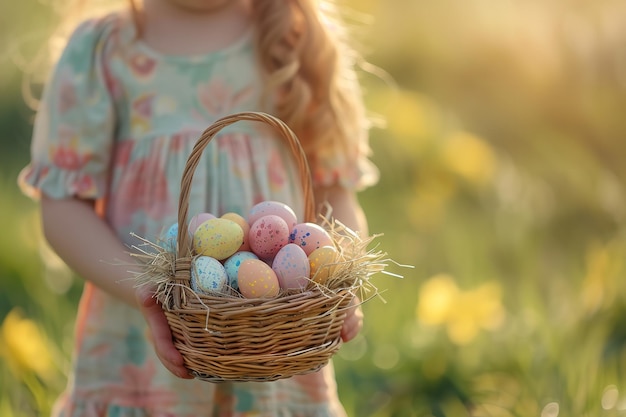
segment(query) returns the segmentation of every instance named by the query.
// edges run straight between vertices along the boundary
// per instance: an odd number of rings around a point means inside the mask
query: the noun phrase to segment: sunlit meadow
[[[357,0],[341,2],[367,60],[361,72],[369,108],[378,125],[372,132],[373,158],[382,173],[380,184],[360,194],[373,233],[383,233],[376,241],[393,259],[416,268],[390,268],[405,278],[380,275],[372,279],[383,295],[365,303],[366,326],[357,339],[343,346],[335,361],[341,398],[350,416],[451,416],[496,417],[626,416],[626,267],[626,163],[626,118],[622,117],[626,104],[626,4],[619,1],[477,1]],[[16,172],[27,161],[32,112],[26,107],[20,85],[23,70],[55,20],[48,5],[29,1],[11,3],[0,24],[0,88],[0,164],[2,171],[0,194],[0,416],[12,417],[46,416],[67,380],[72,346],[72,326],[81,283],[45,245],[40,232],[36,205],[18,193],[15,183]]]

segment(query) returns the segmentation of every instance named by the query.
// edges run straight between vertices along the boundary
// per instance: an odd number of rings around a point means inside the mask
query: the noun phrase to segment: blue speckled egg
[[[175,252],[177,248],[178,223],[174,223],[169,227],[161,237],[158,242],[159,246],[166,250],[170,252]]]
[[[228,284],[228,277],[225,269],[221,262],[214,258],[206,256],[199,256],[193,259],[191,267],[191,288],[196,292],[208,294],[217,292],[218,293],[225,292]]]

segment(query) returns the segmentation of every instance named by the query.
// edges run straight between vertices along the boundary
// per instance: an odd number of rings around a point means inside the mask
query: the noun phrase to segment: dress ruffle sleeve
[[[90,199],[95,199],[105,196],[110,156],[113,144],[115,124],[112,98],[107,87],[107,72],[105,67],[108,41],[111,29],[104,20],[89,20],[80,25],[71,36],[45,88],[35,121],[31,146],[31,162],[21,171],[18,182],[24,193],[36,197],[42,193],[51,198],[61,198],[73,196]]]
[[[318,149],[311,159],[311,166],[310,166],[313,184],[317,186],[331,186],[338,185],[351,190],[359,191],[376,184],[379,179],[379,172],[377,168],[369,158],[369,147],[365,139],[361,142],[353,146],[350,152],[342,152],[336,148]]]

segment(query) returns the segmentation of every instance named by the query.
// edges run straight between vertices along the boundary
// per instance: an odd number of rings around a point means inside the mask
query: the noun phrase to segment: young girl
[[[364,217],[355,195],[357,190],[374,182],[377,174],[367,159],[367,126],[351,61],[353,55],[342,40],[341,27],[323,14],[317,0],[144,0],[142,4],[132,2],[124,9],[81,23],[70,37],[46,87],[35,123],[31,162],[19,176],[23,190],[40,196],[45,237],[56,251],[86,282],[77,318],[73,373],[67,389],[55,408],[58,416],[343,416],[330,365],[316,373],[265,383],[232,383],[214,384],[190,378],[174,345],[162,310],[149,293],[135,290],[129,276],[131,231],[154,240],[166,226],[176,221],[180,179],[185,162],[202,131],[220,117],[242,111],[266,111],[276,115],[292,127],[302,142],[311,166],[317,202],[329,201],[336,219],[367,234]],[[223,130],[206,149],[191,188],[190,213],[210,212],[217,215],[233,211],[245,216],[252,205],[263,200],[279,200],[292,206],[302,215],[301,195],[290,155],[274,132],[258,124],[238,122]],[[355,307],[347,318],[341,337],[349,341],[361,328],[361,311]]]

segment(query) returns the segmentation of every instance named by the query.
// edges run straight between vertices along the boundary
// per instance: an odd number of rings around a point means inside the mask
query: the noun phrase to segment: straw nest
[[[320,215],[321,224],[331,237],[338,254],[335,262],[322,266],[315,276],[310,277],[307,287],[300,290],[281,290],[277,299],[300,292],[316,290],[325,295],[335,295],[339,292],[347,292],[352,296],[356,296],[361,300],[366,301],[375,296],[380,296],[379,290],[369,278],[378,273],[393,275],[386,270],[390,263],[396,263],[387,257],[387,253],[378,250],[377,246],[370,248],[372,242],[381,235],[375,235],[364,238],[337,220]],[[151,286],[154,290],[154,295],[165,308],[173,305],[172,295],[173,289],[180,286],[176,281],[176,272],[177,254],[164,248],[158,241],[153,242],[135,234],[131,234],[142,243],[134,246],[131,255],[142,263],[144,267],[141,272],[135,273],[136,286]],[[214,294],[211,298],[217,297],[227,300],[243,299],[242,295],[230,287],[228,292]],[[323,284],[316,282],[316,275],[323,273],[325,269],[333,269],[332,273]],[[195,298],[199,303],[206,295],[194,292],[191,300],[184,298],[183,303],[192,302]],[[191,259],[195,256],[190,249],[187,258]],[[184,292],[185,298],[189,293]]]

